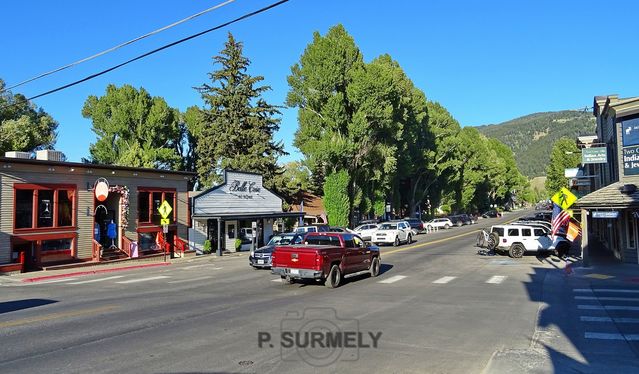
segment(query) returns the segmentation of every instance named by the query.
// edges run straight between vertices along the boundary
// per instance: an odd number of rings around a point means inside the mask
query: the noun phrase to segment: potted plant
[[[237,252],[241,250],[242,246],[242,240],[238,238],[235,241],[234,246],[235,244],[235,251]]]
[[[203,248],[203,253],[206,254],[210,254],[211,252],[211,241],[207,239],[207,240],[204,241]]]

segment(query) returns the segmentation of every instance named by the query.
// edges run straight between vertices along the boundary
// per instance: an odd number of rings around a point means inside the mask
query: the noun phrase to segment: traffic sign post
[[[162,230],[164,236],[165,246],[166,244],[166,239],[169,229],[168,225],[170,224],[170,218],[168,218],[171,213],[173,209],[167,201],[163,200],[162,204],[157,209],[160,214],[162,218],[161,220]],[[166,261],[166,248],[163,248],[165,263]]]

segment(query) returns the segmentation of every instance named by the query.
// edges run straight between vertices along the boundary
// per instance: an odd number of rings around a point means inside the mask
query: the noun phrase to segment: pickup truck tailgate
[[[317,248],[306,248],[301,245],[299,246],[280,246],[276,247],[273,253],[272,265],[273,267],[284,268],[307,269],[319,270],[319,263],[317,260]]]

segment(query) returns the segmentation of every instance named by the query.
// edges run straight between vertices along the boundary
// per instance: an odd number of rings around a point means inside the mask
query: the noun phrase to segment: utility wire
[[[112,67],[65,85],[28,98],[25,100],[29,101],[57,92],[84,82],[92,79],[112,71],[148,56],[168,48],[182,43],[208,33],[230,25],[240,21],[251,17],[269,10],[289,1],[290,0],[281,0],[267,6],[239,17],[227,22],[214,27],[192,35],[155,49],[121,63]],[[13,103],[0,108],[0,109],[4,109],[19,103]]]
[[[143,35],[125,42],[93,55],[71,63],[41,74],[0,90],[0,93],[23,85],[58,72],[67,69],[111,52],[161,32],[193,19],[234,2],[235,0],[228,0],[224,2],[204,10],[200,12],[166,26]]]

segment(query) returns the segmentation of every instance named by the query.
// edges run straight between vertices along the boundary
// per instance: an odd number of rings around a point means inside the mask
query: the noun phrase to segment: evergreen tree
[[[547,178],[545,184],[546,189],[548,194],[552,195],[559,191],[562,187],[568,187],[568,180],[565,176],[565,168],[576,168],[581,163],[581,153],[576,144],[575,140],[565,137],[563,137],[556,141],[552,149],[550,157],[550,162],[546,169]]]
[[[281,114],[276,107],[267,103],[262,97],[263,93],[271,89],[267,86],[258,84],[265,79],[261,76],[252,76],[246,73],[251,61],[242,55],[243,47],[241,42],[236,41],[230,32],[225,47],[213,60],[216,64],[220,65],[220,69],[209,73],[210,84],[206,83],[197,88],[206,104],[201,110],[199,130],[193,134],[197,139],[196,153],[198,157],[197,169],[202,186],[210,186],[221,181],[222,170],[226,168],[261,173],[268,184],[279,171],[276,158],[285,154],[282,142],[277,143],[273,142],[273,133],[279,129],[279,119],[273,116]]]

